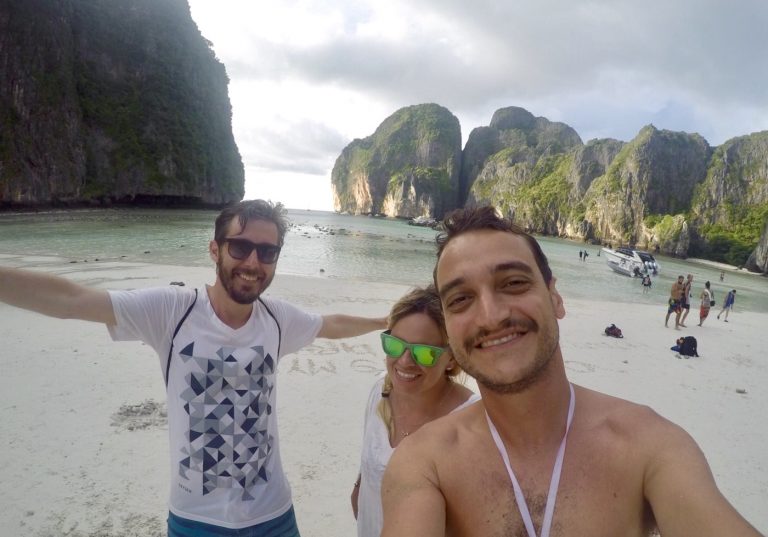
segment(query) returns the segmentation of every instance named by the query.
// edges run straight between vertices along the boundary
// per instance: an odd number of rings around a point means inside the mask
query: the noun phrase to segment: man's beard
[[[224,289],[232,300],[237,303],[244,305],[251,304],[257,300],[261,293],[267,289],[271,283],[274,274],[267,279],[261,281],[262,284],[258,290],[249,292],[239,291],[236,287],[234,282],[233,271],[228,271],[223,267],[221,259],[217,264],[217,273]],[[261,275],[246,271],[239,271],[241,272],[251,274],[261,277]]]
[[[481,371],[479,367],[470,360],[470,355],[474,349],[477,340],[482,334],[464,341],[461,349],[453,349],[454,357],[465,372],[476,380],[481,385],[498,394],[513,394],[523,392],[540,380],[546,372],[557,349],[559,337],[559,330],[556,322],[552,323],[554,328],[548,326],[541,328],[533,321],[527,321],[525,325],[529,333],[533,332],[538,334],[538,346],[533,361],[523,370],[519,374],[517,379],[511,382],[493,378]],[[504,324],[504,328],[517,324],[508,319]],[[513,354],[505,358],[511,360],[517,359]]]

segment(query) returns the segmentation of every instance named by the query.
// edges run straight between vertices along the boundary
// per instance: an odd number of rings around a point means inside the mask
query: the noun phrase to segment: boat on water
[[[641,277],[647,274],[657,275],[660,271],[660,267],[653,255],[648,252],[625,247],[619,247],[614,250],[607,248],[602,248],[603,255],[609,267],[616,272],[631,277]]]
[[[418,216],[409,220],[408,225],[427,227],[435,228],[439,223],[437,220],[428,216]]]

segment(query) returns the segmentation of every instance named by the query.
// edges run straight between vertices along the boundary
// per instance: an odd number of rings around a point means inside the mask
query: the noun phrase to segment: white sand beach
[[[163,415],[164,389],[158,359],[152,350],[140,343],[113,343],[104,327],[78,321],[51,319],[0,304],[0,410],[3,456],[0,466],[0,536],[136,537],[164,536],[168,479],[167,429]],[[768,315],[734,310],[728,323],[716,320],[716,308],[702,327],[697,327],[698,311],[692,308],[685,331],[664,328],[665,304],[654,306],[574,300],[565,297],[567,315],[561,323],[561,347],[572,382],[650,406],[662,415],[683,426],[699,443],[725,496],[760,532],[768,533],[768,430],[765,413],[768,408],[768,365],[765,350]],[[348,500],[358,467],[363,411],[369,389],[384,362],[376,333],[341,341],[321,340],[282,360],[279,367],[278,410],[283,459],[292,487],[300,530],[305,537],[352,536],[356,530]],[[0,255],[0,264],[54,272],[87,284],[113,289],[166,285],[175,280],[197,288],[213,281],[213,269],[112,262],[69,263],[56,258]],[[369,282],[309,278],[278,274],[268,293],[316,312],[382,316],[407,287]],[[700,359],[678,359],[670,349],[678,335],[693,335],[698,338]],[[623,329],[624,339],[607,338],[602,331],[611,322]]]

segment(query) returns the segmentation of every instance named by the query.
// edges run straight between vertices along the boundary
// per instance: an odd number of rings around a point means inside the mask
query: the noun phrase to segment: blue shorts
[[[291,507],[286,513],[274,519],[249,527],[238,529],[231,529],[190,520],[179,517],[169,512],[168,523],[168,537],[300,537],[293,507]]]

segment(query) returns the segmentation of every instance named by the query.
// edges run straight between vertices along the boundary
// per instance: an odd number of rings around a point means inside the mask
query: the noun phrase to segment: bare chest
[[[628,464],[627,455],[614,450],[597,448],[590,453],[566,452],[558,489],[553,497],[548,497],[553,464],[543,463],[525,464],[519,461],[513,465],[536,535],[540,535],[548,502],[555,501],[550,532],[551,537],[586,535],[593,537],[629,537],[649,535],[653,526],[652,518],[644,501],[642,490],[642,473],[636,465]],[[447,505],[447,534],[453,537],[478,536],[499,537],[503,536],[528,537],[524,522],[524,508],[517,502],[510,478],[498,452],[486,449],[478,449],[476,460],[464,462],[443,480],[441,471],[441,482]]]

